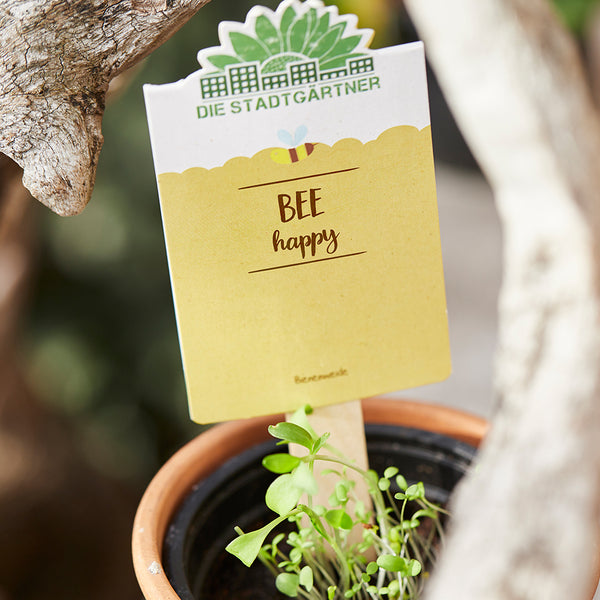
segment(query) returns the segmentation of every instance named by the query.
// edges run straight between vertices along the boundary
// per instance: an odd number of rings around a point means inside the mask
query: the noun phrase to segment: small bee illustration
[[[300,125],[296,130],[294,135],[284,130],[278,130],[278,138],[285,144],[292,147],[288,149],[284,148],[276,148],[271,153],[272,160],[280,164],[290,164],[307,158],[314,150],[316,144],[310,143],[302,143],[308,131],[306,126]]]

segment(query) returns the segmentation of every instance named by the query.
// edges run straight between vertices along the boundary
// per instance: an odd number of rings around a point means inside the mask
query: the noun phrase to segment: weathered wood
[[[500,344],[496,368],[500,407],[476,470],[465,481],[454,502],[455,526],[427,597],[431,600],[560,600],[589,600],[600,519],[599,368],[600,338],[597,258],[600,130],[574,42],[560,26],[545,0],[407,0],[408,8],[426,44],[426,50],[464,134],[493,187],[504,228],[504,279],[500,302]]]
[[[361,400],[356,400],[348,402],[315,408],[308,418],[309,423],[317,434],[321,435],[326,432],[330,433],[329,443],[345,457],[349,459],[359,468],[367,470],[369,466]],[[319,487],[318,493],[313,497],[313,502],[317,505],[328,506],[330,498],[335,492],[336,477],[327,476],[324,472],[331,468],[331,464],[324,462],[314,465],[314,473],[317,479]],[[354,494],[357,499],[361,501],[368,510],[372,510],[372,501],[364,480],[354,472],[349,470],[346,475],[348,479],[355,482]],[[296,456],[306,456],[306,449],[292,443],[290,447],[290,453]],[[353,530],[350,538],[353,543],[360,543],[362,539],[362,531]],[[348,509],[353,510],[354,501],[350,501]],[[286,415],[286,420],[292,420],[293,413]]]
[[[77,214],[83,209],[91,196],[99,153],[103,142],[101,127],[105,96],[110,80],[135,64],[163,42],[209,0],[129,0],[108,2],[96,0],[4,0],[0,4],[0,124],[0,151],[10,157],[24,169],[23,183],[35,197],[60,215]]]

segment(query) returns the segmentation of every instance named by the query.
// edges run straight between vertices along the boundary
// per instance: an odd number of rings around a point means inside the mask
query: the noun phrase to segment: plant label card
[[[318,407],[438,381],[448,376],[451,369],[423,46],[421,42],[371,51],[372,30],[357,29],[357,19],[317,0],[284,0],[276,11],[255,6],[244,23],[222,22],[219,29],[221,46],[199,51],[200,70],[176,83],[144,87],[191,418],[203,423],[291,411],[306,403]]]

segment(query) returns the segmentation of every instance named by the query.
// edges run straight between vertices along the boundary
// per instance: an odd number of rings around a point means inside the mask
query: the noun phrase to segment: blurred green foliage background
[[[552,0],[567,27],[574,32],[578,36],[583,34],[587,23],[591,17],[593,12],[600,4],[599,0]]]

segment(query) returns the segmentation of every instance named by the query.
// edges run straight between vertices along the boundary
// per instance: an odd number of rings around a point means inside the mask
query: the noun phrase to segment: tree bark
[[[492,185],[504,228],[504,278],[500,301],[500,345],[495,369],[500,406],[476,469],[466,478],[455,499],[453,528],[436,576],[431,581],[428,600],[580,600],[589,600],[596,558],[600,512],[599,377],[600,340],[598,278],[598,216],[600,128],[574,42],[558,23],[545,0],[405,0],[426,45],[427,52],[463,133]]]
[[[60,215],[77,214],[85,207],[92,193],[99,153],[103,142],[101,127],[105,96],[110,80],[132,66],[161,44],[209,0],[124,0],[107,2],[98,0],[4,0],[0,4],[0,56],[0,151],[10,157],[24,169],[23,182],[33,196]]]

